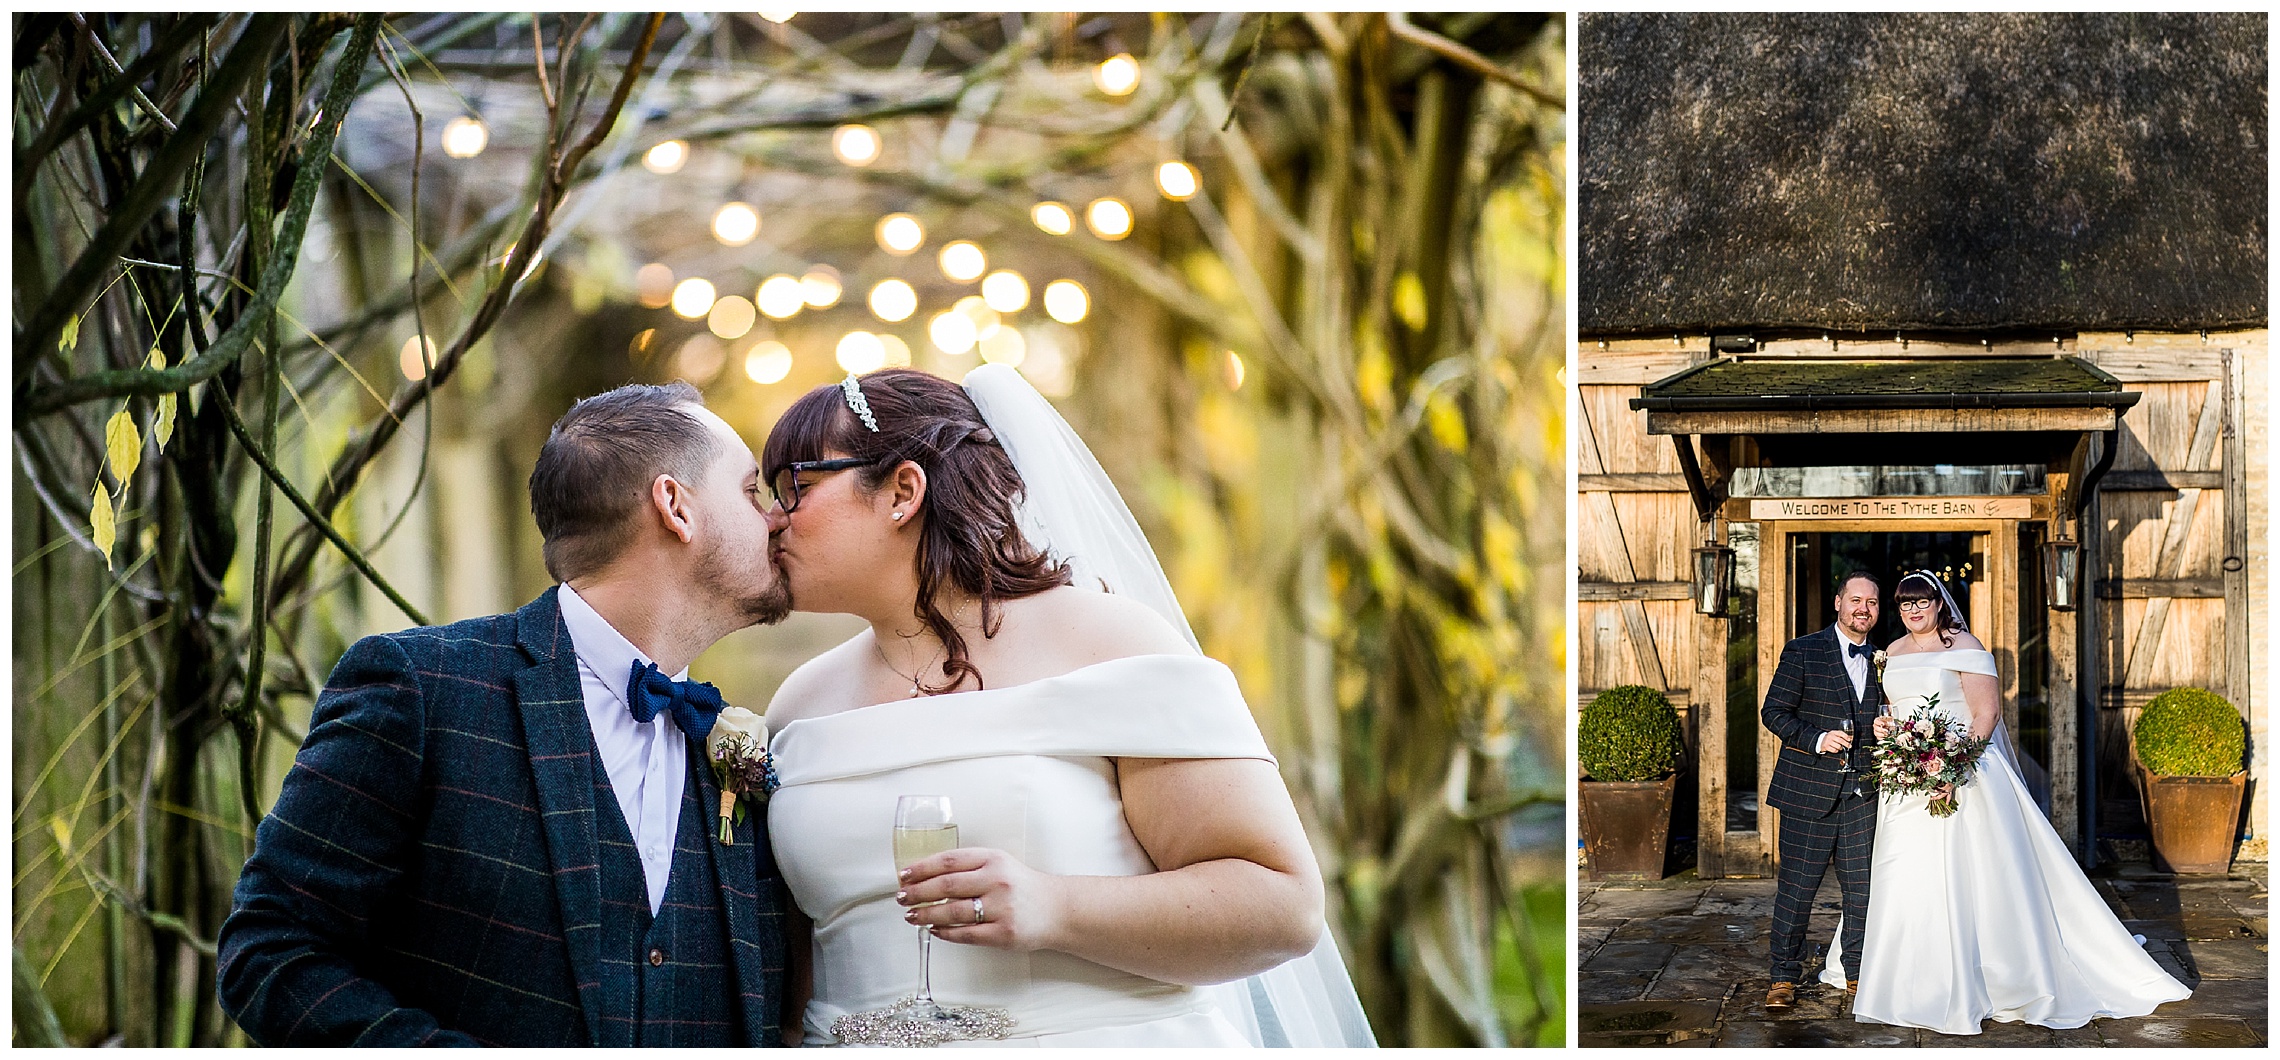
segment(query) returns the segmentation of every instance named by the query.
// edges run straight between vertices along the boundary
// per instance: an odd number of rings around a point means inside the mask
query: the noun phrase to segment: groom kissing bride
[[[626,386],[578,403],[554,426],[531,477],[531,503],[555,586],[515,613],[361,639],[337,663],[243,873],[217,943],[222,1007],[261,1045],[758,1046],[789,1044],[926,1044],[963,1036],[919,1019],[929,992],[912,936],[936,931],[931,993],[984,1019],[987,1035],[1038,1045],[1374,1045],[1323,919],[1322,882],[1288,794],[1226,666],[1201,655],[1145,538],[1084,444],[1016,372],[989,365],[958,384],[895,368],[812,390],[778,422],[763,463],[687,384]],[[758,733],[774,756],[756,790],[721,792],[705,736],[760,725],[687,676],[689,664],[731,631],[779,621],[795,607],[865,617],[870,626],[787,678]],[[921,792],[956,800],[963,844],[898,868],[888,844],[898,796]]]
[[[2135,1018],[2191,993],[2144,952],[2078,867],[2022,781],[2023,762],[2003,723],[1996,660],[1974,636],[1939,576],[1919,569],[1900,576],[1891,594],[1905,634],[1881,648],[1869,643],[1883,602],[1883,583],[1868,571],[1855,571],[1839,579],[1835,625],[1787,643],[1763,704],[1762,720],[1782,743],[1766,801],[1782,812],[1766,1011],[1777,1014],[1795,1005],[1813,896],[1833,859],[1842,896],[1842,915],[1820,979],[1849,998],[1855,1020],[1976,1036],[1987,1019],[2066,1029],[2098,1018]],[[1878,795],[1869,747],[1908,720],[1938,713],[1987,744],[1946,815],[1934,815],[1931,802],[1946,792]]]

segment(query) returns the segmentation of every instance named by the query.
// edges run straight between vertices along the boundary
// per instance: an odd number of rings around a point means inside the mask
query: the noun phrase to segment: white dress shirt
[[[653,916],[659,912],[670,872],[687,770],[687,742],[668,711],[661,711],[648,723],[635,722],[626,698],[634,662],[652,662],[565,583],[557,599],[577,657],[585,710],[606,773],[640,857]],[[686,668],[673,679],[686,680]]]
[[[1870,656],[1854,654],[1848,646],[1868,644],[1867,637],[1855,638],[1840,625],[1834,627],[1840,642],[1840,652],[1854,688],[1856,701],[1864,699],[1869,676]]]

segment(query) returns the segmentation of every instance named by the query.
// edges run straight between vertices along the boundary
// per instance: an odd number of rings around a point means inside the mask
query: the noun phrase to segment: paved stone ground
[[[1698,881],[1691,872],[1654,884],[1581,883],[1577,945],[1580,1046],[1631,1046],[2266,1047],[2268,992],[2267,865],[2239,862],[2228,877],[2174,877],[2135,863],[2101,867],[2092,877],[2099,891],[2162,966],[2194,990],[2194,996],[2139,1019],[2096,1021],[2082,1028],[2064,1031],[1988,1021],[1978,1036],[1951,1036],[1929,1031],[1853,1022],[1844,994],[1813,983],[1841,906],[1832,873],[1817,896],[1809,937],[1813,942],[1797,1004],[1785,1013],[1766,1012],[1768,933],[1774,894],[1772,879]]]

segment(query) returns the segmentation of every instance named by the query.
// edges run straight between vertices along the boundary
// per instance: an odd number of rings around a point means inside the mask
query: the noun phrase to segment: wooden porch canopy
[[[2074,356],[2037,358],[1990,357],[1875,361],[1718,359],[1699,364],[1646,386],[1629,407],[1647,412],[1648,433],[1671,435],[1699,516],[1707,523],[1722,505],[1734,467],[1855,465],[1880,448],[1894,453],[1893,463],[2045,462],[2070,468],[2086,461],[2092,435],[2106,435],[2095,466],[2071,477],[2063,512],[2075,516],[2113,459],[2121,414],[2140,399],[2113,376]]]

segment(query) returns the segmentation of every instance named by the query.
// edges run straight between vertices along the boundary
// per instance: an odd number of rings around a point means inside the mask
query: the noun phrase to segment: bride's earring
[[[892,518],[898,521],[903,518],[904,512],[897,511],[892,513]]]

